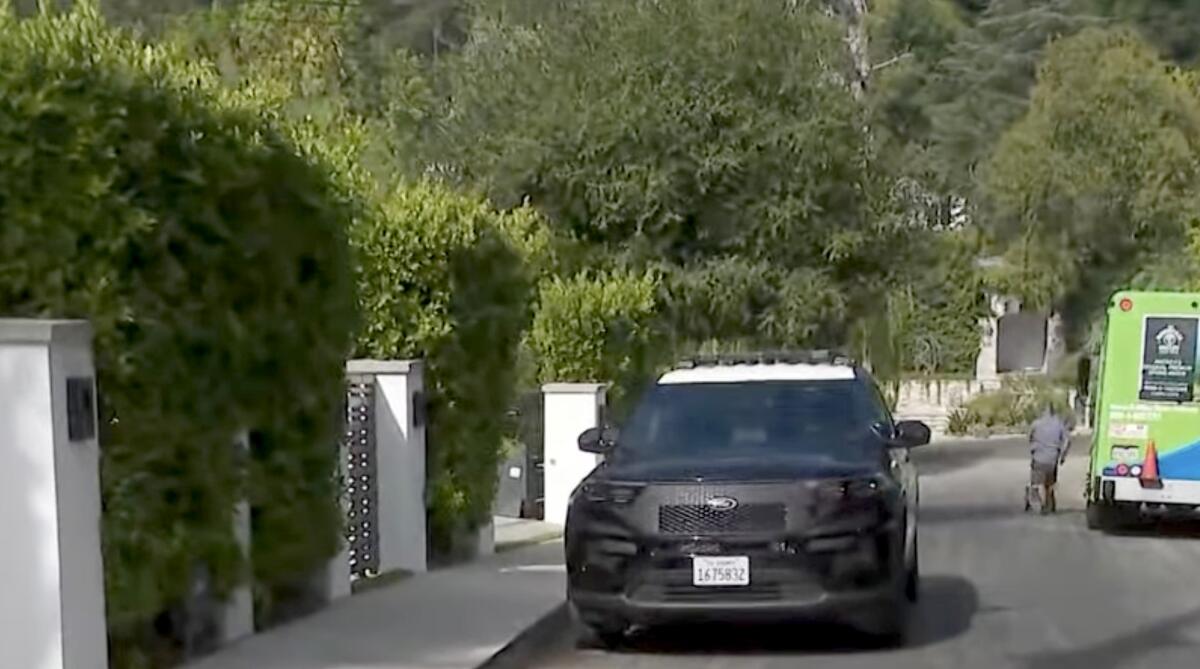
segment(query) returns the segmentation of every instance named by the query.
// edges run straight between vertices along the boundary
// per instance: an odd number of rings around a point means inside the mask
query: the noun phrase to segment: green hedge
[[[512,343],[528,321],[531,279],[556,270],[561,243],[551,238],[542,219],[526,208],[499,215],[478,198],[458,195],[428,183],[396,184],[394,173],[407,158],[389,154],[407,143],[429,95],[417,63],[403,53],[381,58],[361,36],[363,8],[293,5],[257,0],[216,11],[198,13],[174,24],[169,39],[199,58],[213,61],[230,97],[283,128],[306,155],[335,171],[341,195],[362,205],[350,230],[360,263],[357,277],[365,323],[358,340],[357,355],[392,358],[426,357],[431,395],[429,478],[432,534],[438,551],[449,549],[454,536],[485,519],[495,481],[487,473],[495,455],[514,372]]]
[[[609,401],[614,411],[620,414],[652,371],[661,352],[655,349],[658,313],[656,295],[660,283],[653,273],[637,274],[615,271],[597,274],[581,273],[567,279],[551,278],[542,281],[537,312],[526,341],[536,362],[539,382],[610,382]]]
[[[103,531],[110,620],[116,666],[128,666],[139,659],[130,644],[150,619],[183,598],[197,565],[206,565],[221,592],[246,576],[230,523],[235,503],[248,489],[257,506],[255,559],[281,573],[300,570],[334,553],[340,527],[332,471],[343,362],[357,321],[345,228],[352,215],[334,195],[327,174],[298,158],[292,146],[252,117],[215,102],[205,70],[172,49],[144,46],[106,27],[91,3],[84,2],[71,14],[16,21],[0,16],[0,224],[0,314],[21,316],[89,318],[95,327],[102,420]],[[236,433],[253,429],[251,467],[232,445]]]
[[[530,317],[532,278],[529,264],[542,261],[546,246],[539,219],[528,209],[499,214],[481,199],[465,196],[429,182],[400,185],[382,198],[377,213],[356,225],[351,233],[360,258],[358,282],[365,323],[356,348],[359,356],[389,358],[425,358],[430,403],[429,472],[431,539],[436,550],[449,550],[456,535],[488,519],[496,485],[495,475],[515,383],[517,347]]]

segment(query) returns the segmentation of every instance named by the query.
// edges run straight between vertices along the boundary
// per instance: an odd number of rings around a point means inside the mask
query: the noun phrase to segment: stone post
[[[9,547],[0,556],[0,667],[18,669],[104,669],[108,666],[104,581],[100,533],[101,513],[98,426],[91,328],[86,322],[0,319],[0,529]]]
[[[222,606],[220,625],[221,632],[220,639],[222,644],[232,643],[255,633],[254,609],[251,559],[252,546],[250,510],[249,502],[243,499],[237,503],[234,513],[234,535],[240,549],[247,562],[244,582],[235,587]],[[249,457],[249,436],[245,431],[236,436],[234,447],[242,457]]]
[[[600,425],[606,401],[606,388],[602,384],[583,383],[579,384],[549,384],[543,387],[544,398],[545,522],[561,525],[565,523],[569,496],[578,484],[600,462],[600,456],[579,451],[578,438],[583,431]]]
[[[351,375],[368,375],[374,378],[373,404],[375,439],[378,550],[380,574],[396,570],[423,572],[427,570],[427,538],[425,493],[426,451],[426,429],[424,417],[424,389],[423,364],[420,360],[403,361],[354,360],[348,363],[347,373]]]

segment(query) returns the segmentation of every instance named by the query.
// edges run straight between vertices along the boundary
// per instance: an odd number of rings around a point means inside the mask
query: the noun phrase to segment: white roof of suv
[[[699,366],[673,370],[661,376],[658,380],[658,385],[703,384],[757,382],[778,381],[817,381],[850,380],[855,379],[855,371],[852,366],[838,364],[775,363],[771,364],[744,364]]]

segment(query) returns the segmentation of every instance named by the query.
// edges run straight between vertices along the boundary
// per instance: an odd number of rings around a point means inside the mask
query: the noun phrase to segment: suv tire
[[[877,608],[870,613],[860,628],[871,637],[872,645],[881,648],[899,648],[906,644],[909,625],[909,614],[911,606],[910,587],[916,577],[914,568],[907,565],[902,558],[894,573],[890,596],[879,604]]]
[[[919,601],[920,597],[920,576],[919,543],[916,535],[914,535],[913,550],[913,562],[907,573],[905,587],[905,596],[908,602],[915,603]]]

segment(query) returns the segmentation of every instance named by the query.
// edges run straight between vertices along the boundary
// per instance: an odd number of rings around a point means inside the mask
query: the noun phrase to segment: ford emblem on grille
[[[736,499],[728,497],[713,497],[706,502],[706,506],[714,510],[721,511],[727,511],[735,509],[738,505],[738,501]]]

